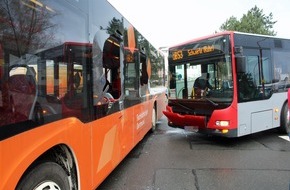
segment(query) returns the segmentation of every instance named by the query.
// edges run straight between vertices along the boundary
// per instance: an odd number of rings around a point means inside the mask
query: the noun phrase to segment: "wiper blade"
[[[208,98],[203,98],[206,100],[212,104],[212,105],[216,106],[220,105],[216,103]]]
[[[190,111],[193,111],[193,109],[189,108],[190,107],[185,106],[182,104],[178,102],[173,102],[173,103],[182,107]]]

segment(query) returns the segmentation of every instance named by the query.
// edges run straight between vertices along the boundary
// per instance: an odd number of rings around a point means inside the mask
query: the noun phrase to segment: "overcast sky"
[[[278,22],[274,25],[274,29],[279,37],[290,38],[290,0],[218,0],[220,1],[212,0],[159,0],[109,0],[109,2],[123,14],[156,48],[174,45],[198,37],[211,34],[219,30],[219,28],[226,20],[232,16],[235,16],[238,20],[252,8],[256,5],[259,9],[263,9],[263,14],[268,15],[272,12],[273,16],[273,20]]]

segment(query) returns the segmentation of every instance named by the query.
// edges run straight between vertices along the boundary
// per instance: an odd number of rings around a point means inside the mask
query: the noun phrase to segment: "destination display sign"
[[[196,56],[207,53],[213,52],[215,49],[214,45],[207,45],[205,46],[193,49],[189,49],[186,51],[181,50],[173,51],[172,54],[172,60],[175,61],[180,60],[186,57],[191,57]]]

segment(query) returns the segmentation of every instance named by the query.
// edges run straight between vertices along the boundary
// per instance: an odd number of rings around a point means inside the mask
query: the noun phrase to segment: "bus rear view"
[[[290,70],[290,63],[288,58],[290,55],[290,40],[275,38],[271,36],[267,36],[234,32],[223,32],[188,42],[169,48],[169,101],[167,109],[164,113],[168,119],[169,126],[193,130],[207,134],[219,135],[229,137],[238,137],[269,129],[278,127],[281,131],[286,132],[289,130],[287,112],[288,109],[286,92],[288,88],[288,81]],[[282,48],[276,45],[281,44]]]

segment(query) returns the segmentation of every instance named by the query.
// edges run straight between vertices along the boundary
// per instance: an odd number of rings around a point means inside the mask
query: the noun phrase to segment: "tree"
[[[246,15],[245,13],[240,20],[233,16],[226,20],[226,22],[221,25],[220,28],[221,31],[230,30],[242,32],[259,34],[275,36],[276,32],[273,29],[273,25],[278,21],[273,21],[273,15],[271,12],[268,16],[263,13],[263,9],[259,9],[256,5],[248,11]]]
[[[32,1],[24,3],[24,1],[4,0],[0,0],[0,33],[3,38],[0,38],[0,42],[4,47],[5,50],[18,57],[27,53],[45,47],[46,43],[51,43],[54,37],[54,30],[56,27],[56,25],[52,23],[53,17],[55,17],[57,14],[44,8],[45,6],[41,7]]]
[[[123,32],[119,30],[122,30],[123,21],[114,17],[109,23],[107,28],[106,29],[108,34],[113,35],[118,31],[121,32]],[[101,29],[104,29],[102,26]]]

